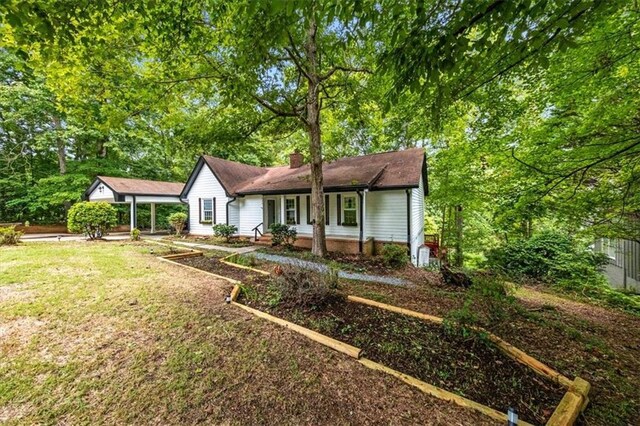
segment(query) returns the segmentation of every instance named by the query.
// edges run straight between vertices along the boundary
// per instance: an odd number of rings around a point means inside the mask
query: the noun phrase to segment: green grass
[[[330,422],[347,423],[358,415],[373,418],[391,418],[395,406],[400,406],[400,399],[384,400],[385,388],[404,385],[392,381],[381,386],[378,373],[358,370],[357,362],[348,368],[335,362],[336,354],[263,321],[256,320],[222,301],[229,283],[209,280],[198,273],[158,261],[149,252],[152,246],[145,243],[32,243],[0,249],[0,424],[190,424],[204,421],[215,424],[290,424]],[[335,394],[360,395],[359,385],[364,380],[368,392],[376,392],[381,403],[377,408],[354,397],[344,408],[335,407]],[[418,395],[414,410],[424,412],[426,404]]]

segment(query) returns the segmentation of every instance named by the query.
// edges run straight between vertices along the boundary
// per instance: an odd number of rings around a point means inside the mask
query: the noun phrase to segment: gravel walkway
[[[290,257],[259,252],[252,253],[255,258],[298,267],[323,273],[328,273],[330,269],[329,266],[321,263],[294,258]],[[408,282],[401,278],[382,276],[350,272],[340,270],[337,275],[342,278],[354,280],[374,282],[400,286],[408,284]]]

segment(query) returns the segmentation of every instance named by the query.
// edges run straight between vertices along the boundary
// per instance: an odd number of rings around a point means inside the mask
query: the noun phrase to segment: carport
[[[130,225],[132,229],[137,227],[137,206],[140,204],[150,204],[151,222],[151,233],[155,233],[156,221],[156,204],[181,204],[180,195],[184,186],[184,183],[145,180],[103,176],[98,176],[85,193],[85,199],[89,201],[101,201],[113,204],[130,204]]]

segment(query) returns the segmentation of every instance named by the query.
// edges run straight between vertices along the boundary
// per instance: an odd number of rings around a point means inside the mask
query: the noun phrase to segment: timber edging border
[[[296,332],[316,342],[356,359],[363,366],[395,377],[429,395],[481,413],[495,420],[503,422],[508,419],[508,415],[494,409],[390,368],[382,364],[361,357],[361,349],[306,328],[237,302],[237,299],[241,292],[240,281],[173,261],[178,258],[161,256],[157,259],[225,280],[234,284],[231,294],[231,304],[258,317],[272,322]],[[537,373],[565,387],[567,391],[545,426],[572,426],[580,413],[585,409],[589,401],[588,395],[591,386],[587,381],[579,377],[572,381],[563,375],[495,335],[477,326],[476,330],[486,333],[488,338],[506,355],[530,368]],[[349,295],[347,300],[368,305],[440,324],[444,322],[443,318],[355,296]],[[234,253],[219,260],[228,265],[250,270],[269,276],[269,272],[237,264],[230,260],[239,254]],[[533,426],[529,423],[520,419],[519,424],[526,426]],[[187,257],[197,255],[192,252]]]

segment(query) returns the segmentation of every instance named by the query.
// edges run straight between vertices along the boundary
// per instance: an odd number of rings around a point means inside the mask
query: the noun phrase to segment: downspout
[[[407,201],[407,245],[409,256],[410,258],[411,256],[411,205],[411,201],[410,197],[411,195],[411,191],[410,189],[406,189]]]
[[[229,207],[230,203],[234,202],[236,199],[236,197],[231,197],[231,198],[226,204],[226,224],[229,225]]]
[[[191,211],[190,204],[187,198],[180,198],[180,203],[182,204],[186,204],[187,206],[188,211],[187,212],[188,217],[187,219],[185,228],[190,232],[190,227]]]
[[[363,253],[363,196],[361,191],[357,191],[357,193],[359,200],[359,253]]]

